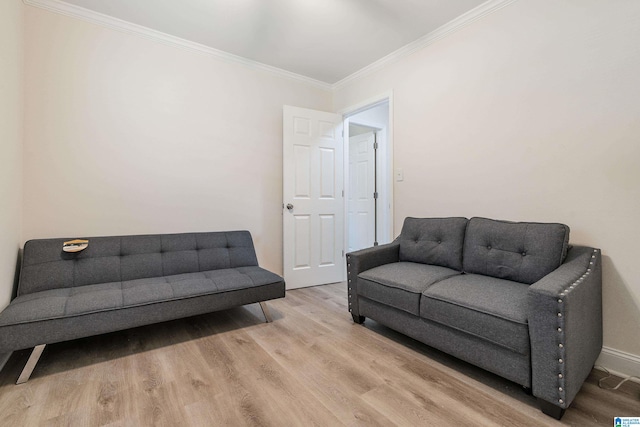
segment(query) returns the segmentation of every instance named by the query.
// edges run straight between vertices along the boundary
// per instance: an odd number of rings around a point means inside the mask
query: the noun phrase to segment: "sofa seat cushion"
[[[363,272],[358,276],[357,286],[359,295],[418,316],[420,311],[420,297],[427,288],[435,283],[448,277],[459,275],[458,271],[443,267],[410,262],[398,262],[383,265]]]
[[[18,296],[0,315],[0,327],[4,326],[77,316],[93,313],[183,299],[282,282],[282,278],[257,266],[251,266],[159,277],[47,290]]]
[[[463,274],[442,280],[427,288],[423,293],[420,306],[420,317],[473,335],[522,354],[529,354],[530,349],[526,308],[528,285],[521,283],[476,274]]]

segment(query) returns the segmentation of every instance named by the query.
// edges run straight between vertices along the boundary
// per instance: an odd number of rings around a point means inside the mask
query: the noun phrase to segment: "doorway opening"
[[[392,200],[391,119],[391,109],[390,94],[380,98],[352,108],[343,113],[344,118],[345,148],[345,210],[346,214],[345,229],[345,246],[349,252],[390,242],[393,238]]]
[[[390,242],[394,238],[393,219],[393,144],[393,107],[392,92],[388,93],[336,113],[332,113],[289,106],[283,106],[283,273],[288,289],[344,281],[346,276],[345,252]],[[362,189],[363,201],[368,201],[366,221],[354,214],[348,221],[349,198],[358,196],[358,188]],[[350,136],[368,141],[363,148],[356,141],[350,145]],[[357,166],[360,159],[367,159],[364,165]],[[352,212],[357,213],[358,206],[353,206]],[[350,149],[353,162],[350,168]]]

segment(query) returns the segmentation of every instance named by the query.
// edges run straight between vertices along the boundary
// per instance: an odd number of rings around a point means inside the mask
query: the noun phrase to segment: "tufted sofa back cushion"
[[[523,283],[532,284],[559,267],[567,254],[570,228],[563,224],[551,223],[511,222],[494,220],[482,218],[471,218],[467,227],[464,245],[464,272],[469,273],[475,273]]]
[[[400,261],[405,261],[442,266],[462,271],[462,262],[463,242],[468,219],[459,217],[445,218],[415,218],[407,217],[405,221],[400,235],[398,239],[400,243],[399,254]]]
[[[167,276],[185,273],[258,265],[257,259],[251,236],[248,231],[219,232],[103,237],[90,237],[88,249],[75,253],[62,252],[63,242],[71,239],[45,239],[31,240],[26,243],[24,249],[18,295],[58,288],[74,287],[94,284],[125,281],[145,278]]]

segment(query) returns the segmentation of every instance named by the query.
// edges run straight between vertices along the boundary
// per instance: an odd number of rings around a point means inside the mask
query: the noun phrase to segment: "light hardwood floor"
[[[364,326],[354,324],[346,308],[346,285],[335,284],[286,292],[287,298],[269,302],[274,322],[266,325],[258,304],[221,312],[48,346],[28,383],[18,386],[14,383],[28,357],[28,351],[16,352],[0,374],[0,426],[37,426],[44,425],[81,426],[98,425],[131,426],[147,425],[188,426],[332,426],[347,425],[386,426],[396,425],[411,426],[612,426],[614,416],[640,416],[640,385],[626,384],[620,391],[598,389],[597,380],[603,375],[595,370],[560,423],[540,413],[534,398],[527,395],[516,385],[430,348],[367,319]]]

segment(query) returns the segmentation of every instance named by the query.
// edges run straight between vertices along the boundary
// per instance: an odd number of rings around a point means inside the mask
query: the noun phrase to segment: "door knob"
[[[286,206],[286,207],[288,210],[292,210],[294,206],[290,203],[289,202]]]

